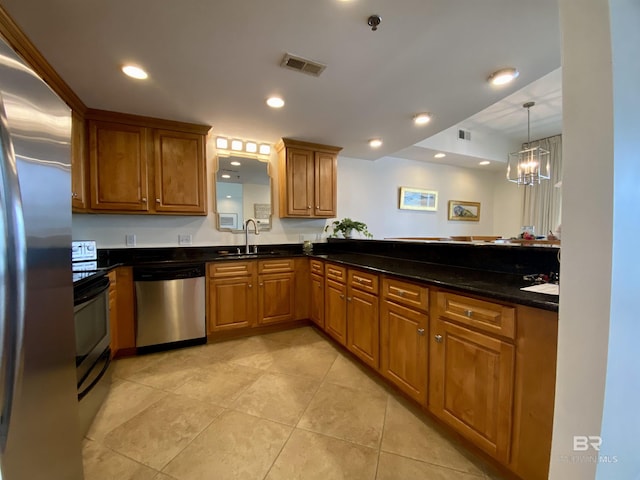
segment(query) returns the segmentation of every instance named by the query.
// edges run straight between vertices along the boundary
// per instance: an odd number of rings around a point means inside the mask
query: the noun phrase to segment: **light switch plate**
[[[125,237],[125,242],[126,246],[131,247],[136,246],[136,235],[134,234],[126,234]]]
[[[190,234],[179,234],[178,237],[178,241],[179,245],[192,245],[192,235]]]

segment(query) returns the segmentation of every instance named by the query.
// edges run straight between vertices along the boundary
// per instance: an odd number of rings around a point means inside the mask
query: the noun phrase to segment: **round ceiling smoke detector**
[[[382,19],[380,15],[374,14],[375,15],[371,15],[368,19],[368,24],[371,28],[372,31],[376,31],[381,22]]]

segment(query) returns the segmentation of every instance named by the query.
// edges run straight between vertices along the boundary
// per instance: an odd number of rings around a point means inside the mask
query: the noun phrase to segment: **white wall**
[[[339,161],[338,192],[338,217],[348,216],[365,222],[376,238],[412,236],[489,235],[494,233],[494,201],[495,173],[389,157],[385,157],[374,162],[351,158],[341,157]],[[401,186],[421,188],[438,191],[438,212],[399,210],[399,190]],[[481,202],[480,222],[451,221],[447,220],[447,204],[449,200]]]
[[[510,236],[519,233],[520,214],[515,215],[518,190],[511,190],[502,173],[488,172],[388,157],[373,161],[342,157],[338,158],[338,218],[349,217],[367,223],[375,238],[403,236],[432,236],[501,234]],[[206,217],[82,214],[73,215],[73,240],[96,239],[100,248],[125,247],[125,234],[136,234],[138,247],[177,246],[178,234],[192,234],[194,245],[202,246],[219,245],[239,245],[244,243],[244,235],[216,231],[216,217],[211,213]],[[250,240],[258,244],[277,243],[300,243],[303,239],[316,240],[323,236],[324,226],[332,220],[281,219],[277,218],[278,204],[272,206],[274,213],[272,230]],[[400,186],[406,186],[438,190],[438,212],[423,212],[398,209]],[[463,200],[481,203],[480,222],[448,221],[447,216],[447,200]],[[271,169],[274,176],[274,189],[278,188],[276,155],[271,158]],[[208,185],[213,185],[212,159],[208,160]],[[209,193],[209,212],[213,211],[213,194]],[[209,144],[208,151],[216,152]],[[275,203],[279,197],[274,193]]]
[[[640,378],[637,343],[640,333],[636,310],[640,281],[637,275],[637,220],[629,214],[640,201],[640,166],[637,161],[640,100],[637,93],[637,79],[640,74],[639,44],[640,4],[635,0],[560,0],[560,14],[563,37],[563,101],[564,121],[563,144],[564,171],[563,186],[563,245],[556,396],[550,479],[640,479],[640,457],[637,451],[639,430]],[[573,447],[574,435],[602,436],[601,450],[576,451]]]

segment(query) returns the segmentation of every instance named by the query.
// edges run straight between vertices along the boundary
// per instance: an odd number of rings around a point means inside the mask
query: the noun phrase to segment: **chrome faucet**
[[[248,254],[250,253],[249,243],[248,238],[249,240],[249,223],[253,222],[254,226],[255,235],[259,235],[259,231],[257,222],[254,218],[249,218],[245,221],[244,225],[245,231],[245,253]],[[256,247],[254,253],[257,253],[257,245]]]

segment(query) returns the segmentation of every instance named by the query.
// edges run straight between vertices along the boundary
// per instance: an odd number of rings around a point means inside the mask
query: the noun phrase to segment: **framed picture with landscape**
[[[436,191],[405,187],[400,187],[400,192],[399,209],[429,211],[437,211],[437,200],[438,192]]]
[[[448,220],[461,221],[479,221],[480,215],[480,208],[481,204],[478,202],[470,202],[466,201],[450,200],[448,203]]]

